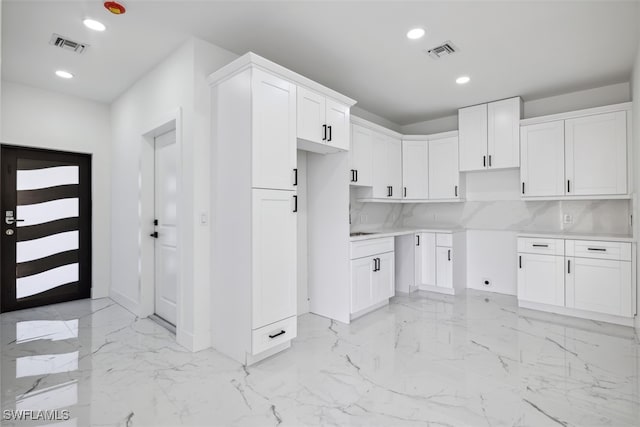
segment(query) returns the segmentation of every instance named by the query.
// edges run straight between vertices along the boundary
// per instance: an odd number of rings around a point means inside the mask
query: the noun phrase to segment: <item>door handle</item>
[[[328,128],[328,142],[331,142],[332,140],[332,126],[331,125],[327,126]]]
[[[157,240],[158,236],[159,236],[157,231],[154,231],[154,232],[150,234],[150,237],[156,238]]]
[[[387,197],[391,197],[392,193],[392,188],[391,186],[387,186]]]
[[[492,165],[492,155],[489,155],[488,158],[488,166],[491,167]]]
[[[486,156],[487,155],[483,156],[483,167],[486,167]]]
[[[525,194],[525,184],[526,183],[522,182],[522,194]]]
[[[298,210],[298,196],[296,195],[293,196],[294,206],[293,211],[295,214]]]
[[[356,182],[355,179],[355,170],[353,169],[350,170],[351,174],[351,182]]]
[[[448,249],[448,261],[451,261],[451,249]]]
[[[373,258],[373,272],[376,272],[377,270],[377,258]]]
[[[407,189],[408,188],[404,187],[404,196],[402,196],[406,198],[407,196]]]
[[[519,256],[519,268],[522,269],[522,256]]]
[[[454,193],[455,197],[458,197],[458,188],[457,184],[454,188]]]
[[[547,248],[550,246],[547,244],[532,244],[532,247],[540,247]]]
[[[355,182],[358,182],[358,170],[355,170]]]
[[[298,170],[299,169],[295,168],[293,170],[294,175],[293,178],[293,186],[297,186],[298,184]]]
[[[377,271],[380,271],[381,267],[381,260],[380,258],[376,258],[377,262]]]
[[[285,334],[286,332],[285,330],[281,330],[281,331],[277,333],[272,335],[268,335],[269,338],[273,339],[277,337]]]
[[[416,235],[417,241],[417,242],[416,246],[420,246],[420,235]]]
[[[607,249],[605,248],[595,248],[589,247],[588,250],[591,251],[595,251],[606,252]]]
[[[570,260],[570,259],[566,261],[568,261],[567,268],[568,268],[567,273],[570,274],[571,274],[571,267]]]
[[[326,141],[327,139],[327,125],[325,124],[323,124],[323,139],[321,140]]]
[[[567,193],[570,193],[570,180],[567,180]]]

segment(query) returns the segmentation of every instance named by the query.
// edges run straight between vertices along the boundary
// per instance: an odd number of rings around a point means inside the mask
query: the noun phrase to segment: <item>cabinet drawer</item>
[[[252,331],[252,354],[256,355],[273,347],[295,338],[297,335],[297,316],[293,316],[288,318],[264,327]]]
[[[561,256],[564,255],[564,240],[560,239],[536,238],[518,238],[518,253],[546,254],[544,255],[557,255]]]
[[[355,259],[370,256],[377,254],[394,251],[394,237],[386,237],[384,238],[376,238],[353,242],[351,242],[351,259]]]
[[[437,233],[436,236],[436,244],[437,246],[446,247],[452,247],[452,234],[448,233],[444,234],[445,233]]]
[[[630,261],[631,259],[631,243],[625,242],[595,241],[581,240],[566,240],[566,255],[572,257],[604,259]]]

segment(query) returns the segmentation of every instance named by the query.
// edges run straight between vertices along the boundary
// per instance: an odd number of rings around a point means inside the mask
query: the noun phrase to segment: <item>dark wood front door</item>
[[[1,197],[0,228],[1,288],[0,311],[4,312],[91,297],[91,159],[89,155],[25,148],[1,146]]]

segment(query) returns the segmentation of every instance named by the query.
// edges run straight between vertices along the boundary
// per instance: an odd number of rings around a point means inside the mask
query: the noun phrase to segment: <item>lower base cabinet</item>
[[[365,313],[383,303],[395,295],[395,265],[394,242],[392,238],[370,239],[351,243],[351,314],[352,318]]]
[[[464,233],[460,232],[420,232],[415,234],[415,285],[418,289],[449,294],[455,294],[456,289],[466,288],[466,270],[464,253],[466,249]]]
[[[530,237],[519,237],[518,242],[518,300],[520,305],[531,308],[531,304],[540,304],[547,308],[558,307],[557,311],[566,314],[625,324],[620,318],[632,319],[636,313],[635,264],[633,260],[633,245],[629,242],[551,239]]]

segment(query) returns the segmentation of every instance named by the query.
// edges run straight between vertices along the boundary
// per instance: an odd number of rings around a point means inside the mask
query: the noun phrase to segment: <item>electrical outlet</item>
[[[482,281],[482,285],[485,287],[491,287],[491,280],[487,278],[483,278]]]
[[[573,218],[571,214],[564,214],[563,217],[563,223],[566,224],[572,224],[573,222]]]

